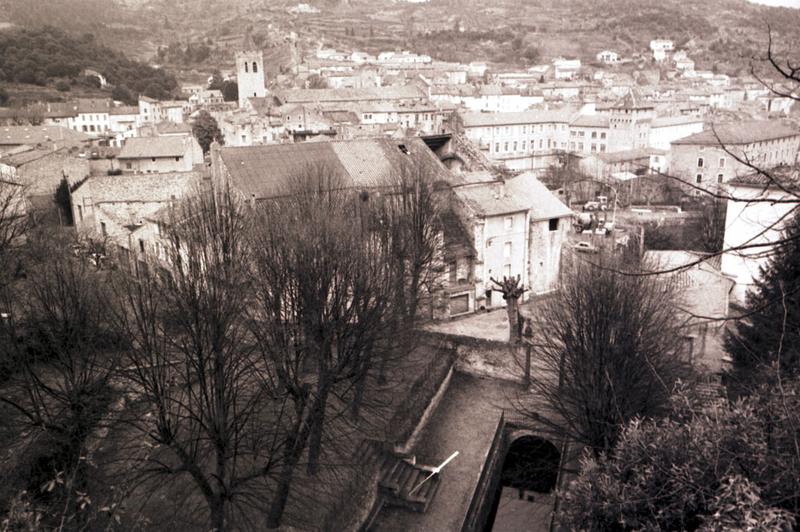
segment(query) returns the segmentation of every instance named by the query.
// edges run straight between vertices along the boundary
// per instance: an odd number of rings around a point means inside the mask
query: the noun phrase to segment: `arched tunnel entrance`
[[[512,440],[506,453],[500,474],[500,481],[496,490],[493,503],[484,528],[484,532],[502,532],[510,530],[520,530],[519,526],[523,525],[525,530],[547,530],[550,509],[552,502],[552,494],[557,484],[560,461],[560,453],[557,447],[549,441],[527,433]]]

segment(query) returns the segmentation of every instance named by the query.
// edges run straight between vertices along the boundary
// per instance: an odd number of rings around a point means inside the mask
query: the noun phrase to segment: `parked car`
[[[604,204],[598,201],[590,201],[583,205],[583,211],[603,211],[607,210],[607,204]]]
[[[594,254],[599,252],[599,249],[590,243],[585,241],[577,242],[573,247],[576,251],[584,253],[590,253]]]

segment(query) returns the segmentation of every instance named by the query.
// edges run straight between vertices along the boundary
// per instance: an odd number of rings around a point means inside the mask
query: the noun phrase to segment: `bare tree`
[[[598,268],[586,263],[578,263],[559,292],[543,303],[534,319],[534,370],[531,376],[532,395],[538,399],[532,404],[520,399],[518,407],[522,414],[542,424],[556,434],[589,447],[597,454],[610,450],[616,441],[621,425],[634,417],[656,414],[666,405],[674,383],[689,374],[688,364],[682,353],[682,337],[672,301],[674,292],[669,279],[624,276],[614,272],[613,267]]]
[[[324,446],[359,428],[368,390],[377,383],[378,361],[393,360],[410,349],[396,338],[406,336],[414,321],[423,285],[430,279],[429,268],[435,254],[435,210],[432,185],[425,173],[412,170],[398,177],[398,185],[358,191],[326,167],[312,167],[286,184],[282,197],[266,200],[255,207],[258,216],[253,235],[255,293],[257,302],[251,310],[253,333],[278,396],[286,397],[287,405],[281,427],[283,455],[276,491],[266,520],[269,528],[280,524],[293,479],[307,449],[307,473],[316,476],[324,459]]]
[[[73,257],[65,241],[39,236],[29,247],[26,281],[15,283],[13,289],[14,303],[0,322],[1,348],[14,364],[0,395],[0,405],[13,435],[6,438],[29,443],[35,448],[31,456],[39,456],[30,474],[28,489],[39,498],[46,496],[58,504],[59,510],[51,512],[50,516],[60,521],[51,524],[63,527],[66,520],[73,520],[72,526],[79,526],[86,519],[87,479],[86,441],[95,429],[111,399],[111,380],[116,370],[120,347],[106,311],[113,303],[101,277],[86,262]]]
[[[174,210],[161,235],[167,259],[131,276],[121,270],[117,287],[124,309],[118,315],[120,328],[131,339],[127,376],[141,409],[132,408],[133,418],[127,420],[138,439],[147,441],[155,450],[142,456],[138,472],[144,487],[150,491],[169,484],[177,494],[182,483],[189,482],[189,494],[201,495],[211,528],[220,532],[248,519],[248,509],[261,504],[263,478],[271,472],[275,451],[269,386],[264,385],[245,314],[250,301],[251,281],[248,216],[228,191],[217,195],[197,193]]]
[[[495,284],[503,294],[503,298],[506,302],[506,310],[508,315],[509,329],[509,342],[516,345],[520,342],[522,331],[522,320],[519,307],[519,300],[527,289],[526,289],[521,281],[521,277],[518,275],[515,277],[503,277],[502,281],[499,281],[494,278],[490,278],[491,282]]]

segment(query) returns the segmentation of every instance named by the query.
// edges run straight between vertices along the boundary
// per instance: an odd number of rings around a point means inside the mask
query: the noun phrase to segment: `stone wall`
[[[448,342],[455,351],[456,359],[455,367],[457,371],[481,377],[486,377],[517,382],[523,382],[524,354],[520,348],[516,348],[507,342],[488,340],[465,336],[433,332],[426,332],[425,334]]]

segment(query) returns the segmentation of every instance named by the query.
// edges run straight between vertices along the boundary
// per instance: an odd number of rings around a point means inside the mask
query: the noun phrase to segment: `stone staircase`
[[[369,530],[382,507],[397,507],[421,513],[427,510],[437,491],[441,482],[440,474],[436,473],[423,483],[426,478],[434,471],[433,467],[417,464],[414,456],[407,456],[386,450],[377,442],[364,440],[357,448],[354,454],[361,462],[377,465],[379,471],[377,500],[362,530]]]
[[[440,476],[437,472],[423,483],[426,478],[433,472],[433,468],[416,464],[411,460],[394,456],[383,464],[381,468],[381,476],[378,486],[379,492],[384,498],[384,504],[391,506],[397,506],[421,513],[426,511],[437,491],[441,481]]]

